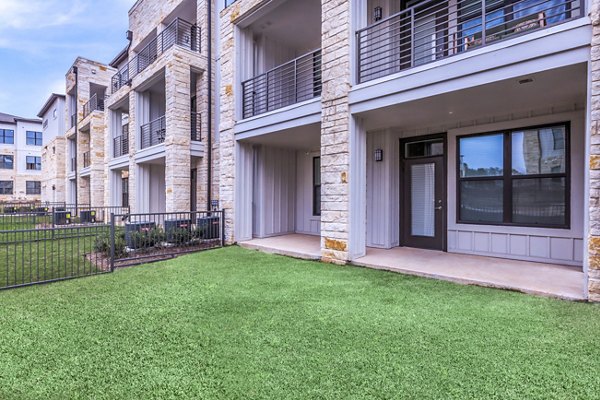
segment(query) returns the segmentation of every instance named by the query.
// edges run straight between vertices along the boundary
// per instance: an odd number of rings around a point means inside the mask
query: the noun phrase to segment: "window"
[[[236,1],[238,0],[224,0],[224,8],[227,8],[228,7]]]
[[[35,156],[27,156],[26,159],[26,169],[29,170],[41,170],[41,157]]]
[[[53,119],[56,119],[57,117],[57,111],[56,107],[53,111]]]
[[[0,169],[13,169],[14,163],[14,157],[11,155],[0,155]]]
[[[26,145],[42,146],[42,132],[28,131],[26,133]]]
[[[458,223],[478,223],[565,228],[569,226],[569,221],[568,126],[560,125],[518,129],[509,131],[468,136],[458,138]]]
[[[7,195],[12,195],[13,193],[13,181],[0,181],[0,194]]]
[[[29,195],[37,195],[41,194],[41,182],[39,181],[26,181],[26,194]]]
[[[3,144],[14,144],[14,130],[4,129],[0,129],[0,143]]]
[[[320,157],[314,157],[313,160],[313,216],[320,216],[321,214],[321,161]]]

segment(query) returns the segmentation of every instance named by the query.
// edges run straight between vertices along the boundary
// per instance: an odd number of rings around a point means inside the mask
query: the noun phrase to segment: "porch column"
[[[589,301],[600,301],[600,0],[592,0],[590,14],[592,20],[593,34],[591,44],[591,77],[588,88],[591,99],[588,103],[587,109],[590,135],[588,143],[589,147],[589,206],[588,251],[586,274]]]
[[[191,155],[190,147],[191,143],[191,106],[190,91],[191,73],[189,65],[174,59],[167,63],[165,70],[166,100],[166,116],[165,157],[165,176],[166,212],[190,211]]]
[[[90,120],[90,163],[91,167],[90,180],[90,202],[93,207],[104,207],[105,184],[107,177],[107,172],[105,160],[105,132],[108,131],[104,116],[97,113],[93,113]]]
[[[322,81],[321,168],[321,254],[324,261],[339,263],[345,263],[351,259],[350,212],[351,180],[359,178],[353,175],[350,169],[351,147],[351,119],[349,111],[348,96],[351,84],[351,45],[352,29],[350,8],[352,2],[335,0],[323,0],[322,5]]]
[[[251,144],[236,142],[236,169],[235,174],[237,178],[236,180],[235,225],[235,236],[238,241],[251,240],[253,233],[253,190],[254,184],[253,148]]]
[[[136,151],[140,138],[140,130],[139,123],[140,119],[137,112],[138,93],[132,90],[129,95],[129,117],[128,121],[129,137],[129,182],[129,204],[132,213],[139,213],[138,200],[137,199],[141,196],[144,194],[138,193],[138,186],[136,182],[137,178],[137,164],[135,159]]]

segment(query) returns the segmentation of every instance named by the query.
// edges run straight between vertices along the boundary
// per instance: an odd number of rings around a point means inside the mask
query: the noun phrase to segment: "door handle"
[[[442,210],[443,208],[443,206],[439,206],[434,208],[437,210]]]

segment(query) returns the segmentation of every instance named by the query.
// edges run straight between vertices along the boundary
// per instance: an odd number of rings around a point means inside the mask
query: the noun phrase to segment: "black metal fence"
[[[131,214],[127,207],[98,207],[65,205],[0,215],[0,289],[4,289],[106,273],[118,268],[174,258],[180,255],[224,246],[224,211],[213,211]]]
[[[163,53],[170,48],[176,45],[194,52],[200,52],[200,30],[198,26],[179,18],[172,22],[160,33],[153,39],[130,60],[127,65],[122,68],[111,78],[111,87],[113,93],[117,91],[123,86],[130,83],[133,78],[143,71],[150,65]]]
[[[192,112],[191,115],[191,140],[194,141],[201,141],[202,138],[201,133],[201,114],[196,112]]]
[[[321,62],[321,50],[317,49],[271,70],[248,80],[242,82],[243,117],[247,118],[320,96],[322,89]]]
[[[364,82],[456,55],[513,37],[575,19],[583,16],[583,0],[524,0],[507,2],[486,0],[459,0],[455,2],[432,0],[418,3],[356,32],[357,39],[358,81]]]

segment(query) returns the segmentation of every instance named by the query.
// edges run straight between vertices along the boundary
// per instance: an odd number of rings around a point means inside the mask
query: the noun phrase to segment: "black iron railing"
[[[165,141],[166,131],[166,119],[164,115],[146,124],[141,126],[141,147],[142,149],[162,143]]]
[[[178,17],[152,40],[116,74],[112,77],[111,84],[113,94],[124,85],[129,84],[132,79],[150,65],[163,53],[170,48],[176,45],[195,52],[200,52],[200,31],[199,27]]]
[[[318,49],[277,67],[267,72],[245,81],[242,83],[243,97],[243,117],[247,118],[320,96],[322,88],[321,69],[321,50]]]
[[[86,168],[91,166],[91,155],[90,151],[87,151],[83,153],[83,168]]]
[[[526,0],[507,2],[496,0],[458,0],[454,2],[433,0],[422,2],[356,32],[357,38],[358,82],[364,82],[459,54],[513,37],[584,16],[582,0]]]
[[[70,171],[73,172],[77,170],[77,157],[71,157],[70,162]]]
[[[75,126],[76,125],[77,115],[76,113],[75,113],[70,116],[70,118],[71,128]]]
[[[124,125],[123,128],[122,134],[114,138],[113,139],[113,157],[115,158],[120,157],[129,153],[129,142],[128,125]]]
[[[99,98],[97,94],[95,94],[90,97],[89,101],[84,104],[83,109],[83,118],[85,118],[94,111],[104,111],[104,100],[105,102],[104,96],[100,96]]]
[[[191,115],[191,140],[194,141],[201,141],[201,114],[196,112],[192,112]]]

